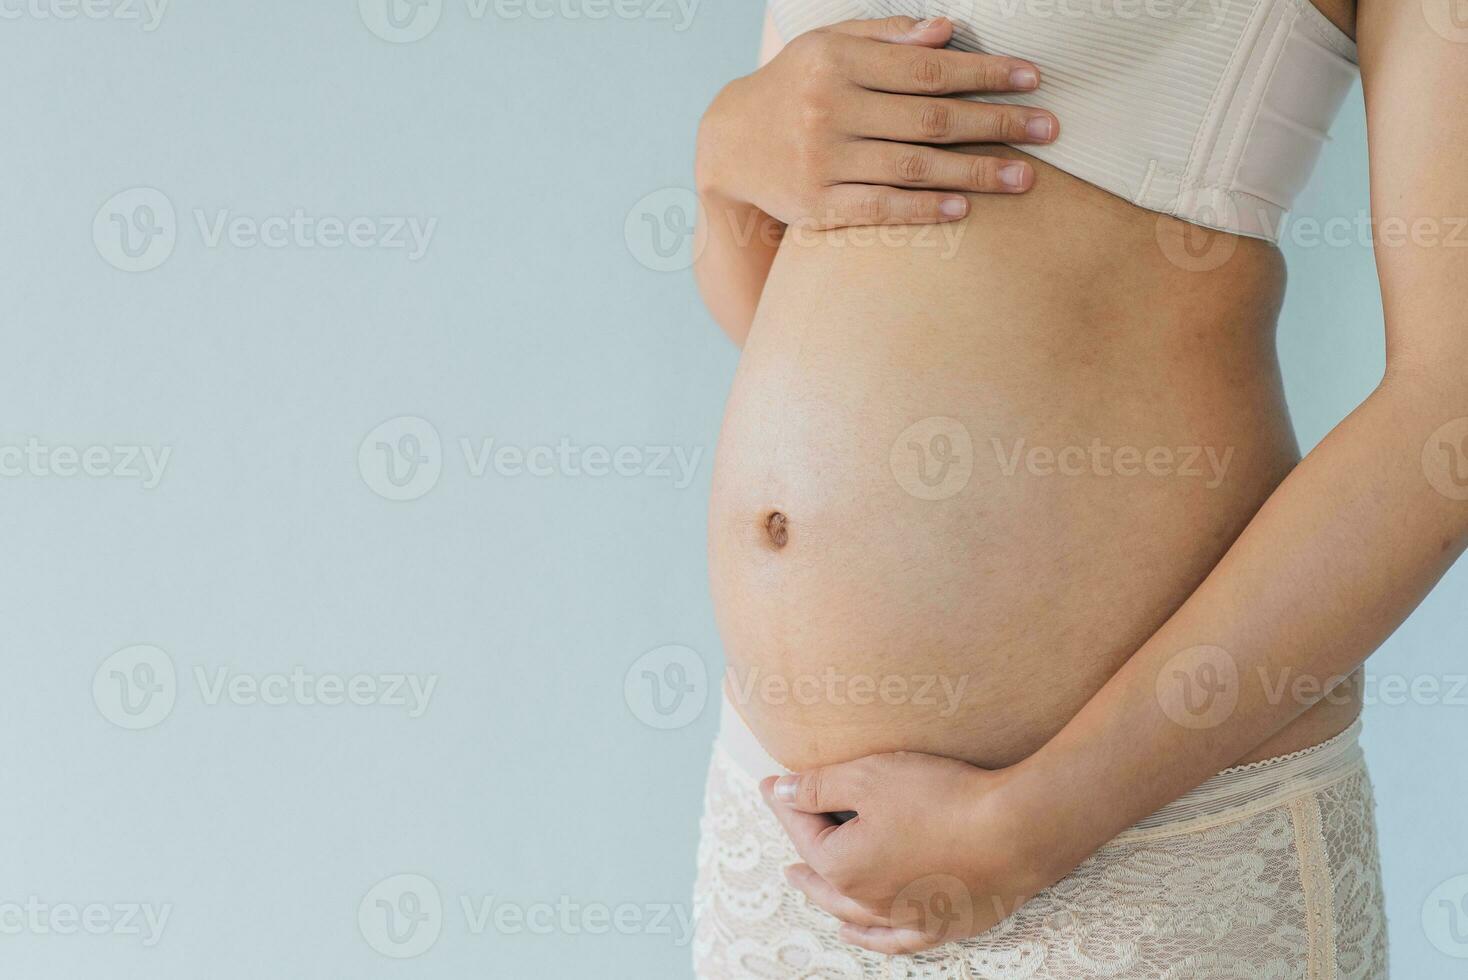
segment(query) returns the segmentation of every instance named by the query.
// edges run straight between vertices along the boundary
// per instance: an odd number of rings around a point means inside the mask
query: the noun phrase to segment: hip
[[[1358,743],[1359,724],[1310,749],[1225,771],[1121,835],[1066,878],[1018,909],[988,934],[910,958],[878,956],[840,943],[835,920],[806,903],[783,879],[782,867],[800,860],[758,794],[758,782],[774,764],[726,703],[725,719],[708,778],[695,900],[697,975],[705,980],[750,977],[849,980],[927,975],[1067,980],[1096,976],[1182,980],[1346,980],[1385,980],[1387,939],[1371,785]],[[961,900],[943,914],[963,915]]]

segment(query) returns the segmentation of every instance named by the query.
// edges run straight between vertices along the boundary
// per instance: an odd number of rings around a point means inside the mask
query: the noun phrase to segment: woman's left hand
[[[891,753],[763,781],[762,793],[805,862],[786,869],[787,879],[815,905],[841,920],[842,940],[882,954],[909,954],[983,933],[1016,912],[1027,900],[1071,871],[1081,859],[1064,856],[1075,847],[1074,837],[1060,827],[1057,810],[1046,805],[1019,767],[990,772],[952,759],[917,753]],[[854,812],[858,815],[842,824],[831,815]]]

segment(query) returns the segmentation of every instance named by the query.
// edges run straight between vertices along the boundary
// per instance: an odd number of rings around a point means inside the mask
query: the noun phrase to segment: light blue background
[[[0,694],[0,902],[172,904],[172,919],[154,948],[129,935],[0,935],[0,975],[24,978],[688,977],[690,950],[668,934],[473,934],[458,900],[688,907],[703,770],[715,709],[670,732],[642,724],[623,692],[636,658],[664,644],[686,644],[717,672],[719,649],[706,590],[703,525],[712,449],[736,355],[705,314],[686,272],[655,272],[637,203],[651,192],[689,186],[694,126],[719,86],[752,67],[761,21],[755,3],[703,2],[687,28],[659,18],[471,17],[465,0],[446,0],[438,29],[414,44],[390,44],[367,30],[354,2],[178,2],[151,33],[128,21],[0,19],[6,130],[0,198],[0,444],[171,446],[165,479],[152,491],[130,479],[27,475],[0,479],[0,588],[7,683]],[[1427,893],[1468,866],[1464,824],[1464,705],[1372,707],[1365,738],[1376,776],[1397,977],[1435,980],[1463,969],[1430,945],[1419,921]],[[1288,247],[1292,276],[1280,343],[1302,443],[1310,446],[1370,391],[1383,366],[1380,308],[1369,248]],[[193,214],[288,215],[297,207],[314,216],[438,218],[428,255],[413,263],[401,250],[206,247]],[[192,671],[287,672],[298,665],[316,674],[434,673],[439,686],[422,718],[390,706],[207,704]],[[473,476],[459,439],[528,445],[673,446],[704,452],[690,486],[650,476]],[[378,881],[404,871],[428,876],[447,905],[440,939],[421,958],[399,961],[374,952],[357,927],[358,904]],[[1440,677],[1463,673],[1468,573],[1460,567],[1374,660],[1374,673]],[[128,732],[107,720],[91,685],[105,657],[135,643],[164,649],[179,672],[178,704],[160,725]],[[92,220],[112,195],[135,186],[159,189],[177,210],[177,247],[158,269],[133,275],[107,264]],[[443,439],[441,478],[421,499],[394,503],[373,492],[357,447],[377,424],[403,415],[425,418]],[[1353,216],[1367,205],[1364,127],[1358,89],[1299,213]]]

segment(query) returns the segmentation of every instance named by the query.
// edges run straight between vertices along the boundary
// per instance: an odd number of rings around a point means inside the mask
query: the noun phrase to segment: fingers
[[[933,224],[957,221],[967,216],[970,208],[969,201],[963,195],[938,191],[913,191],[856,183],[842,183],[829,188],[822,197],[819,214],[810,222],[815,229],[844,227]]]
[[[847,145],[834,175],[844,182],[941,189],[986,193],[1023,193],[1034,184],[1034,169],[1025,161],[968,154],[919,145],[875,140],[863,140]]]
[[[771,777],[762,781],[760,788],[766,802],[786,832],[797,852],[808,864],[824,866],[823,856],[827,838],[842,826],[827,815],[803,812],[774,797],[775,778]]]
[[[908,17],[895,16],[884,18],[845,21],[824,29],[829,32],[866,39],[898,44],[909,44],[940,48],[948,44],[953,34],[953,23],[944,16],[923,21]]]
[[[782,776],[773,784],[773,794],[776,799],[797,810],[814,814],[830,814],[842,811],[860,811],[870,785],[869,768],[861,760],[811,769],[801,773]]]
[[[855,45],[849,53],[843,52],[848,79],[871,90],[897,94],[944,95],[975,93],[1027,92],[1037,88],[1040,81],[1039,71],[1034,64],[1021,59],[944,49],[935,50],[913,46]]]
[[[1020,144],[1042,144],[1052,142],[1060,132],[1056,116],[1046,110],[1022,106],[977,103],[966,100],[945,98],[919,99],[898,95],[874,94],[866,98],[852,100],[842,108],[842,127],[845,131],[870,138],[908,142],[945,144],[997,142]]]
[[[887,926],[887,920],[871,912],[854,900],[844,896],[807,864],[796,864],[785,869],[786,880],[795,888],[805,894],[812,904],[845,923],[867,926]]]
[[[839,931],[840,938],[847,943],[886,955],[910,955],[941,944],[930,939],[918,930],[886,927],[878,925],[862,925],[844,922]]]

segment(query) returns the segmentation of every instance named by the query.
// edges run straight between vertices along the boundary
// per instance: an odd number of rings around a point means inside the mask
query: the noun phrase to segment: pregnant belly
[[[725,689],[772,755],[794,769],[895,749],[933,752],[995,768],[1019,760],[1052,736],[1196,587],[1297,459],[1272,351],[1280,284],[1272,250],[1250,245],[1218,271],[1185,270],[1156,245],[1157,219],[1120,204],[1081,202],[1110,211],[1086,218],[1106,245],[1035,219],[1065,187],[1031,203],[980,201],[957,239],[926,249],[913,234],[858,240],[833,234],[786,242],[773,270],[729,400],[716,466],[709,539],[712,587],[729,669]]]

